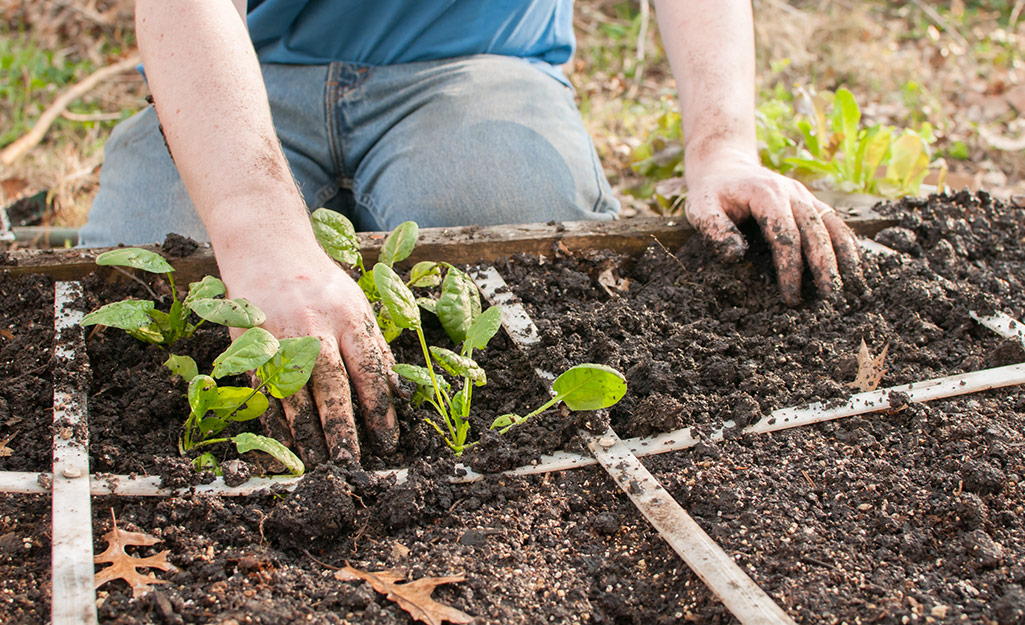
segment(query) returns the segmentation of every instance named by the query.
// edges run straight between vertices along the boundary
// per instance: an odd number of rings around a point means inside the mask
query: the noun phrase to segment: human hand
[[[804,262],[808,265],[819,293],[826,298],[838,297],[844,287],[857,291],[864,289],[859,250],[854,234],[833,209],[813,196],[801,183],[762,167],[755,157],[744,151],[724,149],[700,160],[688,159],[686,170],[687,187],[686,216],[691,225],[710,241],[725,260],[736,261],[742,257],[749,246],[735,225],[753,216],[771,247],[781,293],[787,306],[799,305]]]
[[[353,279],[318,249],[305,256],[300,252],[280,262],[260,265],[274,267],[273,274],[226,271],[222,261],[222,275],[231,297],[244,297],[261,309],[268,317],[263,327],[277,337],[316,336],[321,342],[321,349],[308,386],[281,402],[284,414],[268,412],[264,422],[273,435],[284,443],[295,447],[305,463],[312,466],[327,460],[342,463],[359,462],[360,452],[349,383],[355,388],[368,438],[379,454],[394,452],[398,435],[391,390],[398,388],[398,378],[392,371],[394,358],[376,323],[371,306]]]

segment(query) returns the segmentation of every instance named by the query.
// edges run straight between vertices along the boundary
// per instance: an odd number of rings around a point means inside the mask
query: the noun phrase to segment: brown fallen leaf
[[[883,376],[886,372],[885,365],[885,359],[888,349],[888,342],[877,356],[872,356],[866,344],[862,338],[857,359],[858,368],[856,379],[847,385],[863,392],[877,390]]]
[[[12,434],[0,441],[0,457],[9,457],[13,455],[13,451],[9,446],[8,448],[8,443],[15,437],[17,433],[12,433]]]
[[[618,294],[612,290],[622,292],[628,291],[630,280],[616,276],[611,267],[607,268],[599,274],[597,281],[599,285],[603,288],[610,297],[616,297]]]
[[[94,587],[98,588],[115,579],[122,579],[130,585],[133,591],[133,597],[138,597],[151,590],[153,584],[169,583],[150,574],[142,574],[136,569],[143,568],[155,568],[167,571],[177,571],[176,567],[167,561],[168,549],[150,557],[139,558],[129,555],[125,550],[125,546],[149,546],[162,541],[145,533],[125,531],[118,529],[115,518],[112,529],[103,536],[109,547],[101,554],[94,557],[95,563],[108,563],[112,565],[96,573]]]
[[[342,581],[366,581],[378,592],[383,594],[409,614],[416,621],[431,625],[439,625],[446,621],[458,625],[472,623],[475,618],[457,609],[434,601],[430,596],[436,587],[443,584],[465,581],[464,576],[427,577],[405,583],[397,583],[406,578],[404,569],[392,569],[376,572],[365,572],[347,565],[334,573],[336,579]]]

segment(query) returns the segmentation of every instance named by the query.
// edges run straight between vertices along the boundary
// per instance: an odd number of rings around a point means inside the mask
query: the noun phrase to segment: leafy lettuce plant
[[[933,160],[932,149],[935,139],[931,124],[923,123],[916,128],[898,128],[881,124],[863,126],[861,112],[852,93],[844,88],[816,93],[800,88],[794,93],[778,86],[774,91],[763,92],[756,113],[758,147],[761,164],[772,170],[818,185],[849,193],[867,193],[895,197],[918,194],[923,180],[930,171],[939,172],[938,186],[942,186],[947,169],[942,159]],[[632,151],[633,168],[642,180],[626,191],[643,200],[654,196],[659,212],[674,213],[682,207],[685,199],[683,138],[680,115],[667,99],[647,138]]]
[[[102,253],[96,260],[97,265],[127,267],[164,275],[168,282],[172,297],[172,303],[168,311],[157,310],[152,300],[124,300],[108,304],[84,316],[81,326],[101,325],[119,328],[141,341],[169,347],[180,339],[189,337],[206,321],[232,327],[251,328],[263,323],[265,315],[245,299],[223,299],[226,289],[220,280],[209,275],[200,281],[191,283],[185,299],[179,299],[173,276],[174,268],[159,254],[140,248],[122,248]],[[197,324],[190,323],[189,318],[194,311],[201,319]]]
[[[228,437],[217,436],[232,422],[246,421],[259,417],[267,410],[269,403],[264,391],[279,399],[290,396],[302,388],[308,381],[320,350],[320,342],[315,336],[279,340],[262,328],[251,328],[234,340],[228,348],[214,360],[212,372],[208,375],[199,374],[195,361],[187,356],[172,355],[165,364],[173,373],[184,378],[188,384],[187,397],[191,411],[183,426],[179,440],[179,452],[185,455],[199,448],[219,443],[233,442],[240,454],[256,449],[268,453],[295,475],[304,473],[303,462],[277,440],[250,432]],[[216,380],[254,370],[259,383],[256,388],[219,386]],[[218,467],[213,453],[204,452],[193,461],[197,469]]]
[[[827,114],[826,105],[830,103],[829,94],[810,95],[801,91],[800,106],[804,114],[796,124],[803,140],[799,155],[782,160],[800,174],[825,176],[837,190],[848,192],[878,193],[890,196],[917,194],[922,181],[928,172],[931,160],[930,146],[933,141],[931,126],[924,123],[919,131],[906,129],[898,133],[893,127],[879,124],[866,128],[861,127],[861,113],[853,95],[849,90],[842,88],[832,94],[831,109]],[[885,165],[885,176],[879,176],[878,171]]]

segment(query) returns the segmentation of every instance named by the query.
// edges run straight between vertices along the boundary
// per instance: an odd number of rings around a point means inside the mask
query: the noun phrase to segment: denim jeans
[[[376,67],[336,63],[315,66],[263,65],[263,71],[275,127],[294,176],[310,210],[325,206],[347,215],[360,231],[389,230],[409,219],[424,227],[612,219],[620,211],[568,87],[519,58],[484,56]],[[98,193],[80,237],[80,246],[156,243],[172,231],[204,242],[209,239],[160,136],[155,112],[151,106],[118,125],[108,140]]]

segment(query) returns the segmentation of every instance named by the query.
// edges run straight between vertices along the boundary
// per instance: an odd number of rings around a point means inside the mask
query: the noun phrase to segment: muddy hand
[[[265,328],[277,337],[315,336],[321,341],[320,351],[307,387],[281,402],[282,414],[269,414],[263,419],[269,432],[288,435],[278,438],[284,442],[291,441],[305,463],[312,466],[327,460],[344,464],[358,462],[361,456],[355,416],[360,414],[369,440],[377,453],[384,455],[394,452],[398,434],[392,396],[399,383],[391,369],[395,360],[375,321],[373,312],[363,293],[348,275],[324,255],[325,263],[315,257],[297,270],[282,272],[270,279],[264,273],[261,281],[249,284],[237,279],[227,284],[232,297],[246,297],[267,314]],[[358,407],[351,400],[354,389]]]
[[[832,209],[818,200],[800,183],[757,165],[738,160],[715,167],[713,173],[701,176],[688,174],[688,191],[686,215],[691,225],[705,236],[725,260],[738,261],[747,250],[747,243],[735,225],[749,218],[756,220],[771,248],[783,299],[791,307],[800,303],[802,273],[806,262],[820,295],[827,298],[839,297],[844,286],[859,292],[864,286],[857,244],[853,234]]]

